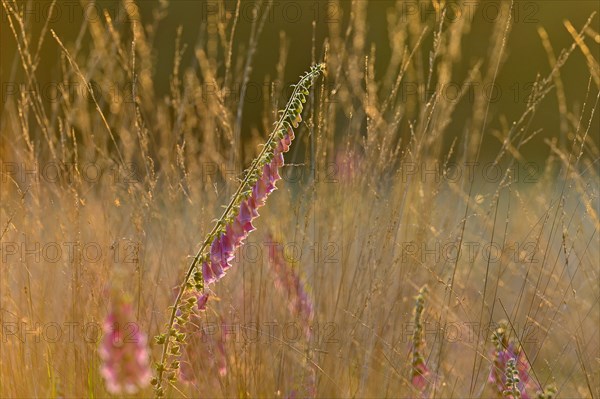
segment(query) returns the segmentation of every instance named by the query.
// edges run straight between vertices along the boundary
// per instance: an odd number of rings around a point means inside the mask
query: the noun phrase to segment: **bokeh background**
[[[260,128],[266,93],[258,92],[275,80],[282,31],[290,46],[283,82],[276,82],[287,87],[301,74],[312,61],[313,35],[317,48],[317,57],[322,57],[322,46],[331,29],[346,29],[351,16],[351,1],[289,0],[276,1],[267,11],[266,3],[249,0],[241,3],[232,59],[234,65],[245,60],[236,58],[248,45],[252,23],[264,14],[268,14],[258,41],[245,100],[242,137],[247,138],[253,128]],[[153,15],[161,15],[161,22],[157,24],[154,41],[153,73],[155,77],[169,76],[173,69],[177,30],[182,27],[181,40],[187,47],[181,58],[181,68],[198,68],[193,48],[206,46],[211,28],[217,30],[214,17],[230,19],[235,15],[237,0],[227,0],[223,2],[187,0],[165,2],[146,0],[127,6],[116,0],[100,0],[93,2],[60,1],[52,10],[50,0],[26,1],[31,17],[27,19],[28,29],[35,38],[42,30],[47,16],[51,15],[49,27],[55,30],[65,44],[79,42],[84,53],[89,42],[81,35],[83,22],[101,20],[105,9],[110,13],[118,30],[131,23],[125,7],[138,7],[142,22],[150,21]],[[571,45],[573,38],[565,27],[565,20],[579,27],[599,7],[595,0],[552,0],[548,1],[516,1],[513,5],[510,44],[505,51],[506,58],[494,85],[485,88],[491,101],[490,130],[498,128],[498,118],[519,112],[525,105],[537,76],[547,76],[551,68],[537,29],[544,28],[554,49],[562,49]],[[391,56],[389,24],[400,23],[387,18],[394,8],[407,18],[418,13],[423,22],[435,27],[441,20],[430,1],[396,2],[392,0],[365,0],[369,23],[365,28],[365,49],[376,48],[375,80],[382,78]],[[471,33],[462,39],[461,60],[455,67],[457,76],[462,76],[480,59],[487,57],[494,23],[504,17],[501,2],[481,3],[467,1],[463,3],[449,2],[449,11],[443,20],[447,24],[472,15]],[[523,151],[531,161],[542,161],[548,154],[548,147],[543,145],[544,139],[556,136],[561,123],[556,96],[550,96],[539,109],[534,123],[542,130]],[[23,82],[23,73],[19,71],[16,44],[6,23],[6,10],[2,10],[0,71],[3,84],[2,104],[14,91],[11,84]],[[577,72],[587,67],[585,57],[577,53],[562,70],[570,78],[564,88],[567,98],[585,99],[588,77]],[[50,89],[58,79],[60,50],[49,40],[41,49],[40,54],[43,64],[38,73],[39,84]],[[470,117],[472,103],[462,101],[455,111],[451,129],[464,129],[464,120]],[[232,105],[238,103],[242,85],[242,76],[234,76],[235,85],[228,102]],[[169,90],[169,79],[156,78],[153,82],[158,96],[165,96]],[[483,156],[491,156],[499,150],[501,144],[489,140],[483,150]],[[416,81],[409,79],[403,84],[405,97],[414,98]],[[428,34],[422,45],[422,53],[426,55],[432,49],[433,37]],[[456,96],[456,86],[446,89],[449,96]],[[99,84],[100,88],[106,95],[112,88]],[[407,125],[397,133],[407,138]],[[462,81],[451,81],[459,86]]]

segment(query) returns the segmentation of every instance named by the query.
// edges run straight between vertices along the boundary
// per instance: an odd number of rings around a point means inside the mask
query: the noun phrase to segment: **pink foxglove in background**
[[[99,350],[99,354],[102,361],[101,373],[104,378],[107,391],[113,394],[132,394],[149,385],[151,378],[151,372],[146,334],[142,333],[139,326],[134,317],[133,306],[130,300],[116,293],[113,297],[110,311],[103,323],[103,336]]]
[[[493,354],[493,363],[491,366],[488,382],[494,385],[499,397],[517,396],[523,399],[531,398],[527,392],[527,388],[531,388],[532,383],[529,376],[530,366],[524,352],[513,343],[509,341],[507,332],[508,324],[506,321],[502,321],[499,326],[493,333],[491,339],[495,347]],[[511,380],[513,373],[517,378]]]

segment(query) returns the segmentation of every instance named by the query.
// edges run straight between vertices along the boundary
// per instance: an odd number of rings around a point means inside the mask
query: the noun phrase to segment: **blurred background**
[[[233,110],[239,102],[243,86],[247,87],[244,98],[241,137],[248,138],[252,129],[261,128],[261,121],[269,86],[274,82],[287,88],[313,61],[313,57],[322,60],[324,40],[336,30],[343,35],[349,35],[352,1],[276,0],[269,7],[266,1],[241,1],[233,46],[232,63],[236,72],[243,69],[252,29],[252,23],[265,15],[263,31],[258,37],[249,80],[245,85],[240,73],[234,75],[226,103]],[[126,38],[132,22],[126,9],[139,11],[141,23],[148,25],[157,15],[160,22],[151,24],[154,30],[152,64],[153,85],[159,97],[167,95],[170,89],[169,79],[162,78],[172,74],[177,32],[181,27],[181,43],[187,46],[181,57],[180,68],[199,71],[194,49],[206,48],[210,56],[219,58],[218,72],[225,70],[223,49],[214,42],[214,36],[220,36],[218,21],[232,21],[237,9],[237,0],[214,1],[177,0],[168,2],[149,0],[129,4],[116,0],[99,0],[94,2],[62,1],[52,6],[51,0],[27,0],[27,29],[32,37],[37,37],[50,16],[49,28],[54,29],[65,45],[79,44],[84,55],[88,49],[89,41],[84,22],[104,20],[103,11],[108,11],[116,28]],[[568,21],[574,26],[581,26],[599,6],[595,0],[554,0],[550,1],[515,1],[512,10],[512,27],[504,61],[494,85],[473,85],[470,92],[484,90],[490,101],[489,131],[499,128],[499,119],[519,113],[526,105],[537,77],[547,75],[551,69],[538,29],[543,26],[554,49],[562,49],[571,45],[573,38],[564,24]],[[447,2],[449,12],[441,19],[431,1],[360,0],[365,6],[369,23],[364,26],[365,43],[360,44],[367,50],[376,49],[374,68],[376,82],[384,77],[393,51],[390,25],[399,24],[418,14],[422,23],[434,28],[441,22],[446,25],[468,18],[472,20],[469,34],[462,37],[461,60],[454,66],[455,76],[464,76],[476,62],[489,56],[490,40],[495,22],[504,18],[501,2]],[[556,96],[552,95],[541,104],[533,123],[541,130],[522,151],[528,160],[537,161],[544,159],[549,151],[542,140],[558,136],[561,123]],[[2,104],[17,92],[14,84],[21,84],[25,78],[19,64],[15,41],[7,23],[6,10],[2,9],[0,73],[2,80]],[[60,80],[59,49],[51,39],[41,47],[40,58],[44,60],[37,73],[39,83],[52,98],[52,85]],[[575,54],[561,70],[570,77],[564,88],[566,98],[585,99],[589,77],[577,72],[587,67],[583,54]],[[454,113],[451,129],[461,130],[471,113],[472,95],[461,102]],[[417,95],[417,79],[409,77],[402,84],[399,97],[408,102]],[[277,81],[277,65],[283,40],[290,46],[282,82]],[[426,35],[421,45],[420,62],[426,66],[433,44],[433,35]],[[487,140],[482,156],[493,156],[500,147],[499,140]],[[443,92],[454,99],[463,80],[452,80]],[[108,97],[113,88],[107,83],[96,86]],[[408,129],[405,124],[398,134],[408,137]],[[389,19],[392,11],[399,14],[399,19]],[[598,18],[591,25],[598,32]]]

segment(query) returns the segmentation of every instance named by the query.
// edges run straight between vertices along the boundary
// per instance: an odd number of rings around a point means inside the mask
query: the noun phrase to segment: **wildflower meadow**
[[[0,398],[600,398],[600,116],[600,6],[596,1],[296,0],[0,0],[0,325]]]

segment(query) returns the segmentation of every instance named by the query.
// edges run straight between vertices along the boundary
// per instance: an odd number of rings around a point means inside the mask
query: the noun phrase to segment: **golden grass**
[[[597,15],[581,26],[566,23],[574,44],[555,56],[545,30],[539,29],[552,72],[538,76],[520,114],[504,115],[478,90],[471,99],[466,89],[458,102],[440,92],[450,82],[495,83],[511,42],[511,19],[499,18],[490,29],[488,55],[471,63],[461,57],[461,40],[470,36],[471,20],[462,17],[452,24],[438,24],[418,14],[402,17],[400,2],[387,13],[391,57],[386,68],[376,70],[377,48],[368,35],[367,2],[357,1],[347,7],[353,17],[328,23],[325,43],[313,42],[313,62],[325,60],[328,75],[314,87],[295,143],[286,158],[286,173],[227,277],[214,287],[204,326],[215,341],[225,332],[226,376],[208,361],[194,384],[179,383],[168,391],[167,397],[283,397],[302,388],[314,373],[318,397],[416,397],[420,395],[410,384],[410,343],[414,297],[424,283],[430,290],[424,314],[427,365],[433,373],[425,397],[491,397],[495,393],[486,383],[492,358],[489,336],[501,318],[508,320],[532,367],[532,379],[540,386],[557,385],[560,397],[599,397],[599,275],[598,68]],[[240,14],[216,13],[192,53],[197,69],[181,65],[185,44],[174,39],[176,55],[171,76],[157,75],[154,67],[156,28],[168,6],[158,5],[152,20],[144,22],[130,0],[122,3],[134,23],[117,26],[108,13],[82,26],[82,39],[59,37],[50,22],[34,38],[19,11],[21,4],[3,0],[3,27],[17,44],[16,76],[4,70],[2,80],[23,82],[20,91],[3,102],[0,145],[2,196],[0,210],[2,325],[0,397],[107,397],[98,369],[99,327],[107,311],[109,286],[118,286],[135,298],[139,327],[150,337],[160,332],[167,321],[173,290],[251,158],[256,155],[288,93],[280,83],[263,92],[264,110],[250,132],[241,132],[244,107],[226,96],[237,82],[251,80],[246,63],[261,43],[236,36]],[[303,322],[288,311],[288,299],[276,288],[267,263],[271,236],[284,247],[291,268],[300,274],[312,298],[315,312],[310,339],[294,330]],[[539,106],[557,95],[562,124],[538,142]],[[587,66],[579,71],[587,84],[585,98],[570,98],[564,88],[582,81],[561,72],[573,57],[583,57]],[[282,32],[273,83],[285,82],[293,49]],[[42,68],[54,68],[61,92],[54,102],[40,88],[37,75]],[[45,64],[37,49],[40,42],[61,54],[57,65]],[[529,161],[528,144],[542,142],[546,159]],[[95,96],[94,88],[117,85],[119,96]],[[169,79],[169,94],[156,94],[155,81]],[[403,96],[406,82],[416,82],[420,95]],[[469,108],[467,120],[455,121],[459,107]],[[261,18],[248,28],[259,38]],[[153,345],[153,361],[158,359],[160,347]],[[446,11],[434,1],[438,17]],[[136,397],[152,396],[150,387]],[[437,166],[439,175],[426,173]]]

